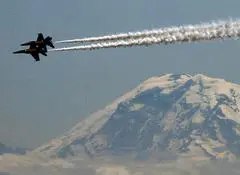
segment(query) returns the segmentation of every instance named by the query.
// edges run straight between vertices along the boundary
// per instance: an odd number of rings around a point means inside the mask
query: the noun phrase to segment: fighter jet
[[[48,36],[44,39],[44,37],[42,33],[38,33],[38,36],[36,41],[31,41],[21,44],[21,46],[32,45],[30,44],[35,43],[38,47],[43,48],[47,53],[47,45],[51,47],[51,48],[55,48],[52,42],[52,37]]]
[[[46,52],[43,48],[39,47],[37,47],[35,42],[31,42],[33,43],[30,43],[30,47],[27,49],[16,51],[12,53],[16,54],[23,53],[27,54],[31,54],[34,58],[36,62],[39,61],[40,61],[39,54],[40,53],[45,56],[47,56]]]

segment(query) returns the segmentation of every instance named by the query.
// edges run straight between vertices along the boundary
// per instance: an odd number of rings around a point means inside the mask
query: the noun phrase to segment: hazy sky
[[[81,0],[40,0],[2,0],[0,7],[0,79],[1,83],[0,90],[0,142],[15,146],[21,146],[34,148],[50,140],[68,130],[84,117],[102,108],[124,93],[133,88],[149,77],[167,73],[200,73],[229,80],[240,84],[240,71],[239,67],[240,59],[240,41],[229,41],[223,42],[215,41],[196,44],[168,45],[158,45],[147,47],[136,47],[90,51],[50,52],[48,57],[41,57],[41,62],[35,63],[29,55],[13,55],[12,52],[21,48],[20,43],[30,40],[36,39],[37,33],[42,32],[46,35],[51,35],[54,40],[70,39],[147,29],[183,24],[195,24],[212,20],[240,17],[240,0],[234,0],[185,0],[181,1],[153,0],[137,0],[133,1],[125,0],[118,1],[108,0]],[[64,44],[56,44],[55,47],[62,47]]]

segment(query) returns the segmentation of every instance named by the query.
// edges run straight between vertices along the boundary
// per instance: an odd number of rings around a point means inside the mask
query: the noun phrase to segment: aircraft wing
[[[24,50],[21,50],[13,52],[15,54],[22,53],[26,53],[26,51]]]
[[[29,41],[31,42],[27,42],[20,45],[23,46],[32,45],[30,44],[34,41]]]
[[[35,61],[40,61],[39,54],[37,53],[32,53],[30,54],[34,57]]]
[[[37,42],[38,41],[44,40],[43,34],[41,33],[39,33],[37,38]]]

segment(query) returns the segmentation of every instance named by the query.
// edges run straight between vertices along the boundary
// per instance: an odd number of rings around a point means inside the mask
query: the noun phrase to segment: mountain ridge
[[[16,154],[21,154],[21,155],[26,153],[28,150],[29,149],[23,148],[15,148],[7,146],[4,144],[0,142],[0,155],[3,154],[9,153]]]

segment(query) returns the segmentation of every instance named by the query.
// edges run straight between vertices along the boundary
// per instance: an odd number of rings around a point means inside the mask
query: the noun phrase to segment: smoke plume
[[[190,42],[196,42],[212,40],[221,39],[234,38],[238,38],[240,35],[240,20],[233,21],[232,19],[228,21],[212,22],[213,23],[198,25],[191,25],[175,27],[160,29],[157,31],[151,31],[153,32],[148,31],[143,35],[137,37],[129,37],[125,40],[122,39],[110,42],[101,42],[87,45],[83,45],[63,48],[53,49],[50,51],[58,51],[81,50],[92,50],[106,48],[127,47],[144,45],[145,46],[156,44],[170,44]],[[114,36],[120,36],[119,34]],[[136,32],[135,35],[136,36]]]

